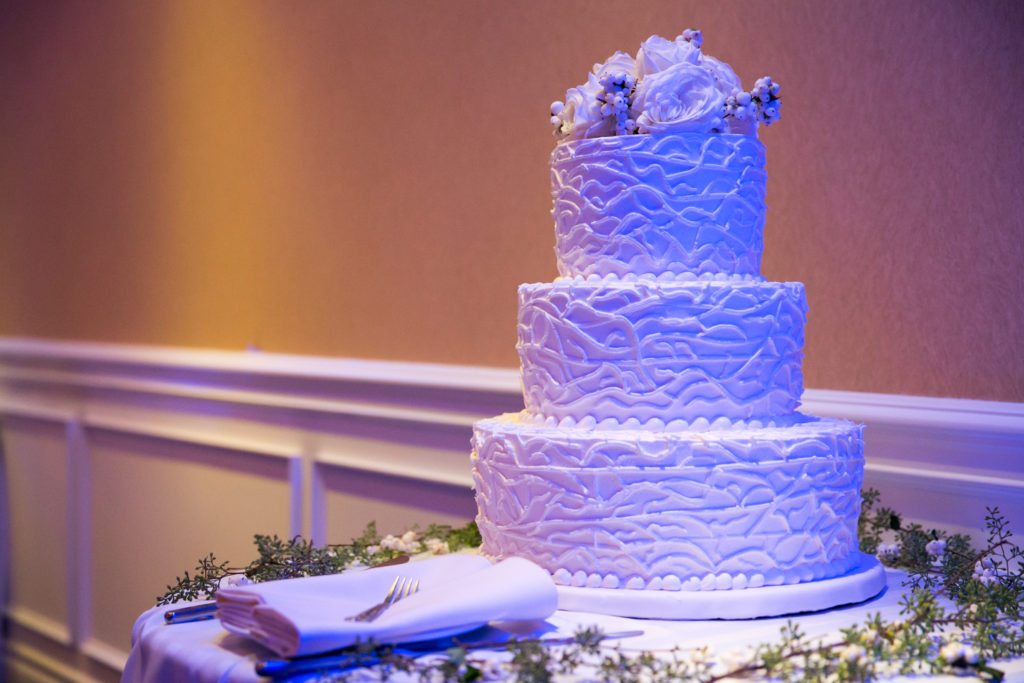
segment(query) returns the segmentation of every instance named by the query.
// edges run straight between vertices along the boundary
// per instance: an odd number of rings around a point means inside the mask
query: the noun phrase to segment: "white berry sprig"
[[[624,72],[607,73],[598,80],[603,90],[597,99],[602,103],[601,110],[602,115],[614,119],[616,135],[623,135],[635,133],[637,129],[636,121],[630,116],[631,107],[637,79],[631,74]]]
[[[700,49],[703,42],[703,38],[701,30],[688,28],[682,32],[681,36],[683,40],[692,44],[695,48]]]
[[[751,93],[741,91],[737,91],[726,98],[724,118],[730,118],[742,122],[747,122],[755,120],[757,116],[757,105],[753,100]]]
[[[757,80],[753,89],[749,92],[738,91],[726,98],[725,107],[725,117],[739,122],[750,123],[755,121],[769,126],[780,119],[781,101],[779,97],[780,85],[772,81],[770,77],[766,76]]]
[[[769,126],[780,119],[781,102],[779,97],[780,85],[773,82],[769,75],[756,80],[754,89],[750,93],[752,99],[757,105],[756,113],[759,121]]]
[[[553,101],[550,108],[551,114],[550,120],[554,128],[554,133],[555,137],[564,135],[566,132],[566,122],[562,116],[565,106],[564,102],[560,101]]]

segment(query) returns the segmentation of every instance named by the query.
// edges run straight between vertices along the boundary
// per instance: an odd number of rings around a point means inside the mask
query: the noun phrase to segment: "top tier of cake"
[[[615,276],[622,278],[646,275],[714,274],[760,276],[765,208],[765,148],[754,135],[715,133],[681,133],[669,135],[632,135],[563,141],[555,147],[550,160],[558,271],[562,277]]]

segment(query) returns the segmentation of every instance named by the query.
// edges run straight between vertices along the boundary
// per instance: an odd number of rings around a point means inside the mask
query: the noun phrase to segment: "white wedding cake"
[[[565,592],[592,588],[584,607],[639,616],[690,616],[678,607],[679,595],[788,586],[848,575],[864,562],[856,543],[863,465],[862,427],[847,421],[806,416],[798,412],[803,386],[801,366],[807,305],[803,284],[766,282],[760,273],[765,206],[765,151],[756,129],[779,118],[778,85],[764,77],[747,93],[727,65],[701,53],[701,33],[689,30],[674,41],[652,36],[634,57],[617,52],[551,110],[559,141],[550,160],[559,279],[519,287],[518,345],[526,410],[476,423],[473,441],[473,470],[484,554],[498,558],[522,556],[547,569]],[[599,594],[616,596],[605,610],[591,600]],[[629,608],[645,601],[670,608]]]

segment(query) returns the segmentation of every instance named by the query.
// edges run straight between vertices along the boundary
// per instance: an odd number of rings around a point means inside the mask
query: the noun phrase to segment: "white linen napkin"
[[[547,619],[557,608],[557,593],[550,574],[527,560],[511,558],[495,564],[478,555],[453,554],[400,565],[344,574],[269,582],[250,586],[220,589],[217,594],[218,617],[228,630],[243,633],[285,658],[329,651],[371,639],[379,643],[409,642],[467,631],[492,621],[526,621]],[[371,623],[349,622],[344,619],[380,602],[396,576],[404,576],[420,580],[419,592],[391,606],[381,617]]]

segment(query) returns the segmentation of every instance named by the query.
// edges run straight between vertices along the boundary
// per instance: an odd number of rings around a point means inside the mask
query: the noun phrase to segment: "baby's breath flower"
[[[243,574],[230,574],[223,577],[219,580],[218,589],[237,587],[249,585],[253,583],[248,577]]]
[[[861,659],[865,658],[867,653],[864,647],[856,644],[849,644],[839,652],[839,657],[843,660],[854,664],[858,663]]]
[[[892,561],[898,558],[900,554],[900,547],[898,543],[880,543],[877,548],[877,554],[880,559],[887,562]]]
[[[980,583],[987,586],[997,582],[1004,573],[996,565],[995,561],[989,556],[985,556],[976,562],[972,577]]]
[[[947,662],[952,663],[963,657],[965,653],[965,649],[963,644],[958,642],[952,641],[942,647],[939,652],[939,656]]]
[[[503,662],[493,659],[489,659],[479,662],[475,662],[480,671],[482,680],[487,681],[499,681],[508,679],[508,673]]]
[[[425,548],[431,553],[437,555],[450,553],[450,549],[448,543],[437,538],[429,538],[424,541]]]

